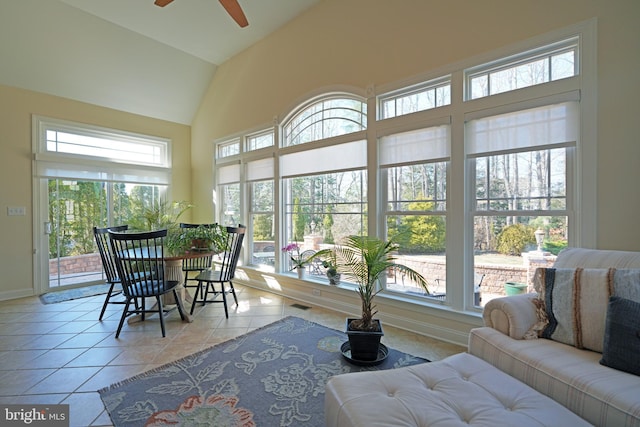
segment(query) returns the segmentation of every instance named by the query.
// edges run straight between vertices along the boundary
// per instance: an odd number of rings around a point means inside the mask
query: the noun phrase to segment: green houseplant
[[[339,285],[341,277],[341,273],[337,271],[337,266],[336,255],[335,250],[331,249],[332,250],[327,250],[327,257],[322,261],[322,265],[326,270],[326,275],[329,281],[330,285]]]
[[[183,228],[182,238],[191,245],[188,249],[201,250],[211,250],[217,253],[224,251],[226,243],[226,229],[218,224],[201,224],[196,227]]]
[[[383,332],[379,319],[373,319],[377,312],[375,308],[374,299],[381,289],[379,283],[381,275],[388,270],[395,270],[403,274],[413,282],[424,288],[428,293],[428,282],[421,274],[406,266],[395,262],[398,245],[395,240],[397,235],[387,241],[375,237],[365,236],[349,236],[339,245],[334,248],[336,259],[337,270],[356,283],[361,302],[361,318],[347,319],[346,332],[349,338],[352,358],[356,360],[375,360],[378,356],[379,343]]]
[[[224,252],[226,241],[226,229],[218,225],[210,225],[206,224],[195,227],[184,228],[180,226],[180,218],[185,212],[193,207],[188,201],[176,201],[170,202],[162,197],[144,208],[140,217],[140,223],[133,224],[135,229],[150,230],[167,229],[167,236],[164,242],[167,255],[178,255],[194,249],[199,250],[211,250],[215,252]]]

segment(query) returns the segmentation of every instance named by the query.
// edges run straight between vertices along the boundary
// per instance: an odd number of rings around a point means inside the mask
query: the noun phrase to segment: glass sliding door
[[[48,242],[49,288],[100,282],[104,280],[100,258],[95,245],[92,230],[93,226],[104,227],[107,223],[107,199],[106,184],[102,182],[48,179]]]
[[[158,200],[164,187],[101,181],[84,181],[68,179],[47,179],[47,204],[48,212],[45,230],[48,238],[48,289],[104,283],[102,263],[94,241],[93,228],[128,224],[131,229],[146,229],[142,212],[145,206],[150,206]]]

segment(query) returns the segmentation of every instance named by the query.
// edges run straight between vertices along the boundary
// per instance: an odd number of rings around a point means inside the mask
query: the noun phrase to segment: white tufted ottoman
[[[537,426],[588,426],[588,423],[556,402],[478,358],[466,353],[461,353],[439,361],[390,370],[351,373],[331,377],[326,386],[325,407],[326,427],[334,427],[463,426],[508,426],[512,427]]]

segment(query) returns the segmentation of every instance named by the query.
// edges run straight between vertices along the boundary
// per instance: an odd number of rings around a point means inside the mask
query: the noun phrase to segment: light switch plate
[[[7,215],[10,216],[22,216],[26,215],[26,208],[24,207],[7,207]]]

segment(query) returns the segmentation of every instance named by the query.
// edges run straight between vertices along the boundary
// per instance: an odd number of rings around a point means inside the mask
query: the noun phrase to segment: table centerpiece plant
[[[186,250],[210,251],[217,253],[223,252],[226,248],[227,237],[226,232],[226,228],[216,224],[201,224],[196,227],[183,228],[181,238],[188,247]]]
[[[168,229],[164,244],[168,256],[183,254],[198,246],[200,250],[208,249],[218,253],[225,250],[226,240],[226,228],[215,224],[215,226],[203,225],[196,227],[184,228],[180,227],[180,217],[194,206],[187,201],[171,201],[161,198],[142,209],[140,217],[141,222],[133,224],[132,228],[142,230],[151,230]]]

